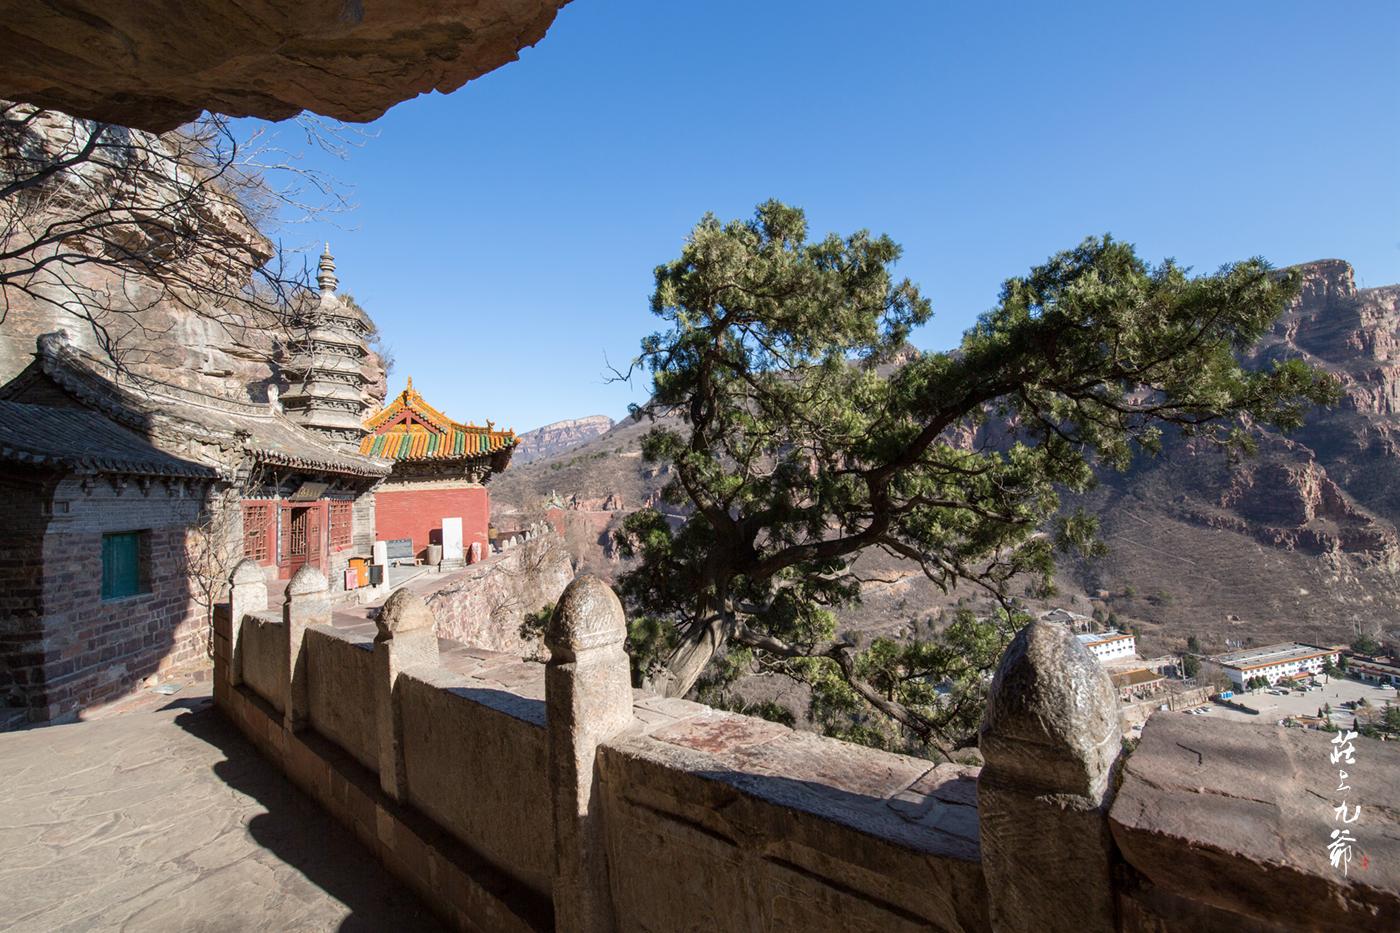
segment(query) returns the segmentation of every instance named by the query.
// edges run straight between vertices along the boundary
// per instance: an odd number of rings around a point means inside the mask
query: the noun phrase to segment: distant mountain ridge
[[[575,419],[563,420],[540,427],[521,435],[513,459],[518,463],[526,463],[558,455],[581,445],[607,432],[614,424],[612,419],[603,415],[593,415]]]
[[[1333,409],[1310,413],[1303,428],[1289,435],[1251,426],[1259,449],[1255,456],[1232,461],[1217,449],[1177,438],[1156,458],[1141,457],[1126,474],[1104,473],[1099,486],[1075,502],[1099,516],[1109,555],[1093,561],[1065,561],[1057,582],[1061,593],[1046,603],[1137,624],[1153,651],[1180,650],[1192,633],[1209,649],[1223,648],[1225,640],[1261,642],[1297,639],[1331,643],[1351,641],[1356,630],[1400,632],[1400,285],[1357,290],[1351,265],[1337,259],[1295,266],[1302,278],[1300,295],[1248,357],[1259,368],[1279,359],[1301,358],[1336,375],[1345,395]],[[609,530],[653,496],[668,480],[668,468],[643,462],[639,442],[651,425],[624,420],[601,434],[504,473],[493,488],[503,508],[537,509],[552,492],[582,501],[615,497],[624,506],[608,515]],[[913,566],[866,554],[861,565],[896,583],[867,586],[862,605],[842,614],[844,624],[860,630],[896,633],[950,603]],[[606,537],[589,525],[589,546],[580,563],[593,571],[618,570]]]

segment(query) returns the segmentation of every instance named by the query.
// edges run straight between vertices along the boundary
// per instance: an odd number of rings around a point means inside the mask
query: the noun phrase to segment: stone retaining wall
[[[1327,736],[1164,713],[1153,717],[1124,768],[1116,697],[1102,670],[1064,628],[1036,622],[1015,639],[997,674],[981,745],[988,764],[981,770],[878,752],[684,701],[644,695],[628,685],[622,609],[604,583],[585,576],[569,586],[550,624],[548,666],[436,639],[432,615],[418,598],[400,590],[371,629],[335,629],[314,570],[293,580],[281,622],[268,621],[265,587],[235,573],[231,608],[221,615],[216,641],[216,702],[287,774],[347,825],[450,923],[462,930],[1210,930],[1400,929],[1400,788],[1393,786],[1400,749],[1367,741],[1351,784],[1367,815],[1356,828],[1369,864],[1344,876],[1326,860],[1331,811]]]
[[[1199,706],[1207,702],[1214,691],[1211,687],[1198,687],[1147,698],[1134,703],[1123,704],[1120,710],[1121,725],[1126,729],[1138,724],[1145,723],[1153,713],[1160,711],[1162,706],[1166,706],[1168,711],[1177,711]]]

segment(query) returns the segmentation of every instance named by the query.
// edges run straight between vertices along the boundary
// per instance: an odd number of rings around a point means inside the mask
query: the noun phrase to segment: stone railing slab
[[[377,716],[374,694],[370,688],[373,671],[372,641],[359,635],[345,633],[326,624],[308,628],[309,698],[310,724],[318,732],[333,741],[371,771],[377,771],[379,766]]]
[[[1123,781],[1109,815],[1112,834],[1124,859],[1158,891],[1257,920],[1272,929],[1397,930],[1400,924],[1400,745],[1357,738],[1354,765],[1342,764],[1350,791],[1338,791],[1338,767],[1331,760],[1330,734],[1164,713],[1151,717],[1137,749],[1127,759]],[[1360,818],[1345,827],[1357,841],[1347,875],[1329,863],[1330,834],[1341,826],[1334,809],[1344,801],[1361,808]]]
[[[926,760],[888,753],[794,730],[781,725],[688,702],[664,700],[696,709],[692,715],[649,724],[610,743],[632,756],[642,757],[733,785],[771,803],[800,810],[916,850],[951,858],[976,861],[979,857],[976,812],[976,767],[945,765],[934,767]],[[656,710],[649,701],[634,708]]]
[[[639,929],[669,929],[681,922],[693,929],[987,930],[986,897],[978,854],[974,769],[952,766],[934,768],[924,762],[865,749],[852,750],[871,757],[871,774],[852,772],[843,744],[740,716],[710,711],[695,718],[663,724],[656,734],[634,729],[599,748],[613,894],[618,912]]]
[[[279,712],[284,712],[286,652],[286,641],[282,616],[279,610],[247,613],[241,623],[241,632],[237,649],[242,681]]]
[[[468,677],[438,668],[422,666],[407,669],[399,676],[395,691],[401,715],[406,784],[404,799],[526,887],[548,896],[554,850],[546,767],[544,702],[518,695],[505,686],[483,678]]]

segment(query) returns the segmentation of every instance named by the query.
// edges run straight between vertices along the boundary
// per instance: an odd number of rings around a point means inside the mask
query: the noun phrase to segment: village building
[[[1110,672],[1110,679],[1122,702],[1128,702],[1154,695],[1162,690],[1166,684],[1166,677],[1159,672],[1146,668],[1134,668]]]
[[[1400,659],[1388,656],[1372,656],[1349,652],[1346,659],[1346,668],[1348,673],[1364,681],[1400,687]]]
[[[1109,631],[1095,633],[1091,632],[1078,634],[1076,638],[1088,649],[1093,656],[1101,662],[1107,662],[1136,657],[1135,636],[1130,633],[1124,633],[1114,630]]]
[[[1091,616],[1061,608],[1055,608],[1039,614],[1039,620],[1055,624],[1066,625],[1073,633],[1082,633],[1093,632],[1099,627],[1097,621]]]
[[[1224,673],[1238,689],[1243,689],[1250,680],[1261,677],[1271,684],[1287,679],[1311,676],[1321,672],[1329,664],[1336,664],[1340,656],[1340,651],[1296,643],[1285,643],[1243,650],[1215,656],[1209,660]]]
[[[477,561],[489,554],[490,496],[485,484],[507,466],[518,441],[514,431],[498,431],[490,420],[485,427],[457,422],[427,403],[408,380],[406,388],[381,410],[364,421],[365,436],[358,447],[362,456],[392,460],[392,472],[375,494],[378,540],[404,543],[416,559],[427,560],[430,545],[442,546],[441,559],[448,563]]]

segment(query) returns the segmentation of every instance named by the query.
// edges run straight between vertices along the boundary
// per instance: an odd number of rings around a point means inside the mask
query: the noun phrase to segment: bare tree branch
[[[162,136],[76,118],[59,112],[0,102],[0,323],[15,310],[56,312],[91,330],[100,349],[123,371],[136,337],[159,337],[161,325],[147,312],[162,305],[189,311],[223,329],[238,344],[248,331],[284,328],[308,288],[310,275],[305,259],[296,263],[282,244],[262,232],[275,226],[332,216],[352,207],[335,180],[273,145],[267,129],[256,130],[247,144],[237,139],[229,119],[212,115]],[[334,148],[335,133],[310,120],[307,139]]]

